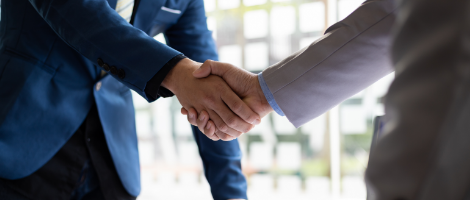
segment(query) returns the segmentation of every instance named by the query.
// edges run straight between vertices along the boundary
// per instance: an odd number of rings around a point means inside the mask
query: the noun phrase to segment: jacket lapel
[[[111,8],[115,9],[117,4],[117,0],[108,0],[108,3]]]

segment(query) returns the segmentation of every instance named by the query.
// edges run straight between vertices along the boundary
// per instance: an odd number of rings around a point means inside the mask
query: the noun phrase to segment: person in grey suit
[[[298,127],[371,84],[388,73],[395,71],[396,77],[384,99],[386,113],[381,137],[370,156],[369,165],[366,172],[366,181],[372,192],[368,199],[469,199],[470,173],[470,144],[469,124],[470,112],[470,24],[469,10],[470,1],[458,0],[409,0],[405,1],[385,0],[370,0],[365,2],[348,17],[327,29],[324,36],[307,47],[265,70],[258,75],[252,74],[225,63],[206,61],[202,67],[192,74],[200,79],[211,74],[220,75],[254,111],[263,116],[274,110],[281,115],[285,115],[294,126]],[[206,112],[197,113],[192,108],[188,111],[195,117],[187,119],[198,126],[208,136],[218,131],[207,127],[214,127]],[[182,109],[182,114],[188,114],[186,110]]]

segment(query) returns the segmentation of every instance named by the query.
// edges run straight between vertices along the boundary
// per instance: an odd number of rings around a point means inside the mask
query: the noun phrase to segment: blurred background
[[[248,181],[248,196],[250,200],[312,199],[325,200],[366,200],[366,190],[363,178],[368,159],[372,133],[372,121],[375,116],[383,114],[382,98],[395,75],[390,74],[364,90],[346,100],[336,107],[296,130],[285,117],[272,113],[264,118],[261,125],[239,138],[240,146],[243,152],[242,169]],[[220,59],[256,73],[307,46],[322,36],[327,27],[347,16],[361,4],[364,0],[322,0],[318,1],[298,0],[205,0],[208,25],[216,41]],[[141,97],[133,93],[141,164],[142,192],[137,200],[152,200],[156,199],[173,200],[205,200],[212,199],[209,186],[203,174],[203,168],[191,130],[185,116],[180,114],[181,107],[176,98],[160,99],[150,105]],[[156,39],[164,43],[164,35],[157,35]]]
[[[367,165],[372,132],[372,121],[375,116],[383,114],[382,98],[394,77],[390,74],[363,91],[351,97],[328,112],[297,129],[285,118],[273,113],[264,118],[262,124],[238,139],[243,153],[242,167],[248,182],[248,196],[250,200],[281,199],[319,199],[366,200],[366,192],[363,176]],[[327,27],[346,17],[361,4],[364,0],[326,0],[322,1],[298,0],[205,0],[205,5],[208,25],[216,41],[220,59],[256,73],[307,46],[322,36]],[[191,130],[185,116],[180,114],[181,107],[176,98],[160,99],[150,105],[139,96],[134,94],[134,98],[142,173],[142,192],[138,200],[162,199],[169,200],[191,199],[196,200],[212,199],[208,183],[205,179],[202,166]],[[164,35],[158,35],[156,39],[164,43]]]

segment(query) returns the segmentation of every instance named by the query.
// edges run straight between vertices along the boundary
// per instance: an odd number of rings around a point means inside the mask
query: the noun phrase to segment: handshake
[[[261,122],[261,118],[265,116],[273,110],[266,99],[259,82],[257,75],[236,67],[231,64],[208,60],[202,64],[186,58],[178,63],[168,74],[161,85],[173,92],[182,106],[181,113],[187,116],[189,122],[194,125],[209,138],[215,141],[219,140],[230,141],[249,131]]]

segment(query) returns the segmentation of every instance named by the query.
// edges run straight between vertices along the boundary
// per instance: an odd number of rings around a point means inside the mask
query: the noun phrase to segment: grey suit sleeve
[[[263,71],[262,74],[276,101],[291,123],[298,127],[325,112],[347,98],[362,90],[382,77],[393,71],[389,54],[389,50],[391,43],[391,28],[395,20],[395,0],[376,0],[367,1],[346,18],[327,29],[324,36],[305,48]]]

